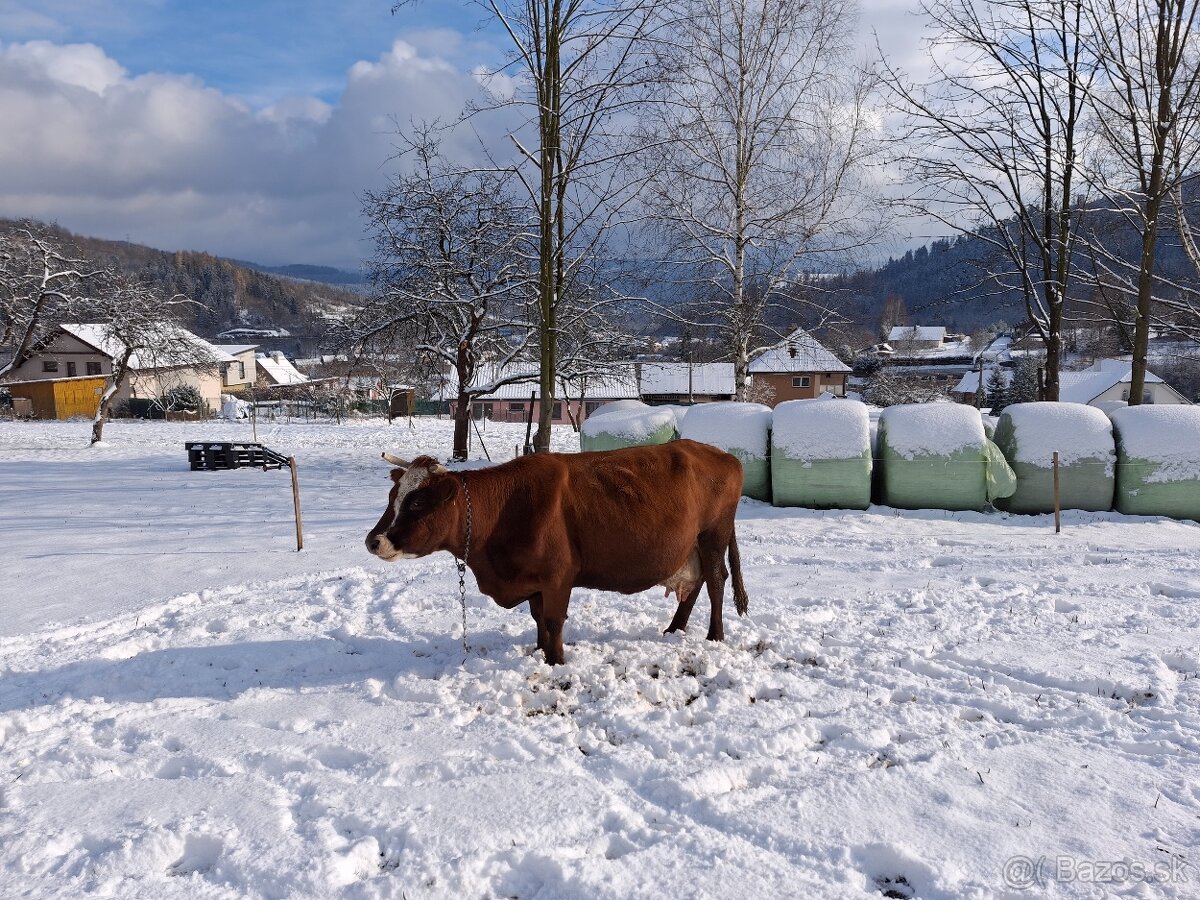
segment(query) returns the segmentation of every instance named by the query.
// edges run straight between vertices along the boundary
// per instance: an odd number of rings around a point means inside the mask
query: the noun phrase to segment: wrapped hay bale
[[[1015,477],[997,448],[986,437],[979,411],[972,407],[953,403],[930,403],[895,406],[885,409],[880,418],[878,463],[880,470],[879,486],[881,503],[898,508],[913,509],[977,510],[985,508],[990,500],[1009,495],[1015,490]]]
[[[715,446],[736,456],[743,465],[743,495],[770,502],[771,492],[769,453],[772,412],[769,407],[755,403],[728,401],[700,404],[690,408],[680,427],[680,436]]]
[[[671,411],[643,405],[610,411],[604,414],[594,413],[586,420],[580,430],[580,446],[582,451],[599,451],[666,443],[677,438],[675,418]]]
[[[639,409],[644,410],[650,407],[642,401],[635,399],[625,399],[607,402],[597,407],[588,417],[589,419],[615,412],[621,412],[633,409]]]
[[[1012,496],[998,502],[997,507],[1018,513],[1048,513],[1054,510],[1053,483],[1053,453],[1060,453],[1060,500],[1062,509],[1097,511],[1112,509],[1116,455],[1111,422],[1101,410],[1081,404],[1060,402],[1030,402],[1007,406],[998,421],[995,440],[1017,476],[1017,487]]]
[[[1114,507],[1121,513],[1135,515],[1157,515],[1200,520],[1200,407],[1188,405],[1141,405],[1115,410],[1112,414],[1117,450],[1117,471]]]
[[[870,418],[866,404],[851,400],[795,400],[782,403],[775,408],[773,416],[770,461],[773,504],[777,506],[793,506],[821,509],[865,509],[870,505],[872,462]]]

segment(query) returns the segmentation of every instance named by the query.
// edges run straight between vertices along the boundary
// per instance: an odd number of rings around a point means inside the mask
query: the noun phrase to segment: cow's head
[[[443,466],[431,457],[421,455],[410,463],[386,453],[382,457],[394,466],[391,473],[392,485],[387,508],[377,524],[369,533],[365,541],[368,551],[387,561],[416,558],[446,548],[457,524],[457,515],[451,502],[458,492],[457,479]]]

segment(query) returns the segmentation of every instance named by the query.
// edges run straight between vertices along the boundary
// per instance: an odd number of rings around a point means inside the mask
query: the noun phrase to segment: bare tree
[[[1002,287],[1019,289],[1028,319],[1046,347],[1045,399],[1058,400],[1065,301],[1077,274],[1073,265],[1082,206],[1078,199],[1080,147],[1085,128],[1088,95],[1097,67],[1087,46],[1089,0],[935,0],[921,7],[935,32],[930,45],[934,76],[924,85],[909,85],[902,74],[889,67],[885,81],[900,111],[908,117],[900,160],[915,190],[908,200],[924,213],[993,247],[1006,265],[987,274]]]
[[[663,4],[655,43],[657,86],[648,116],[651,182],[646,196],[656,235],[665,241],[682,281],[712,300],[706,322],[689,322],[695,327],[715,325],[723,335],[734,364],[736,398],[746,397],[749,363],[768,308],[795,298],[801,269],[824,266],[833,255],[862,247],[879,234],[879,205],[874,203],[862,172],[877,150],[875,121],[868,107],[875,76],[852,62],[856,12],[851,0],[670,0]]]
[[[375,251],[368,270],[374,291],[350,331],[353,343],[368,354],[379,355],[403,343],[419,356],[454,373],[457,393],[453,447],[454,459],[467,458],[472,401],[510,383],[533,380],[534,373],[512,363],[524,360],[536,329],[533,302],[535,282],[528,265],[537,236],[527,208],[509,193],[506,175],[489,172],[460,173],[447,168],[435,143],[420,139],[410,147],[417,164],[413,174],[394,179],[385,190],[365,194],[364,209],[374,237]]]
[[[1094,48],[1104,80],[1092,94],[1097,126],[1103,145],[1094,165],[1093,179],[1121,223],[1133,229],[1140,240],[1136,258],[1098,246],[1097,251],[1099,273],[1109,289],[1136,299],[1132,339],[1133,365],[1129,404],[1142,403],[1151,324],[1156,302],[1171,306],[1156,270],[1156,253],[1161,235],[1170,227],[1171,197],[1181,195],[1183,181],[1195,174],[1200,148],[1200,40],[1195,33],[1200,12],[1200,0],[1092,0]]]
[[[91,444],[102,442],[104,427],[111,415],[112,402],[121,387],[137,372],[141,387],[162,397],[186,379],[188,373],[219,366],[208,347],[179,325],[177,320],[185,308],[196,304],[181,295],[167,297],[155,287],[125,276],[116,276],[109,273],[104,286],[88,304],[88,313],[101,323],[100,343],[112,360],[112,368],[107,378],[93,422]]]
[[[495,106],[526,113],[524,124],[512,138],[518,152],[517,170],[525,186],[538,231],[537,303],[540,404],[535,446],[540,452],[548,449],[559,362],[560,315],[582,266],[594,258],[598,245],[620,221],[621,211],[636,192],[626,162],[632,149],[624,126],[647,75],[641,63],[642,42],[654,15],[654,0],[474,0],[502,29],[511,43],[510,59],[500,71],[516,89],[511,96],[496,99]]]
[[[39,341],[53,326],[70,317],[101,273],[88,261],[70,258],[53,239],[31,223],[24,223],[6,234],[0,234],[0,348],[9,348],[12,355],[6,363],[0,364],[0,378],[18,368],[36,352]]]

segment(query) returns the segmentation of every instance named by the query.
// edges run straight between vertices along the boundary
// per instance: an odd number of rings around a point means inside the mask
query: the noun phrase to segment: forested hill
[[[188,251],[162,251],[139,244],[80,236],[55,226],[46,226],[46,231],[69,256],[88,259],[101,266],[107,266],[151,280],[169,294],[181,294],[198,302],[185,325],[207,338],[230,327],[284,328],[297,335],[324,331],[323,316],[336,314],[362,301],[357,294],[338,286],[272,275],[207,253]],[[20,225],[13,220],[0,219],[0,230],[8,232]]]
[[[838,278],[833,285],[839,290],[844,314],[871,327],[877,326],[880,313],[890,298],[901,298],[913,323],[942,325],[966,333],[1001,320],[1013,324],[1027,317],[1022,298],[1016,287],[1003,287],[987,273],[1010,271],[1013,265],[993,245],[973,233],[938,240],[889,260],[879,268]],[[1104,246],[1108,251],[1132,262],[1140,257],[1140,240],[1135,231],[1114,214],[1095,210],[1087,216],[1088,239]],[[1156,255],[1160,275],[1179,284],[1196,285],[1198,280],[1179,243],[1172,223],[1161,229]],[[1084,242],[1079,243],[1074,262],[1079,274],[1074,295],[1091,292],[1087,277],[1095,266]],[[1199,196],[1188,198],[1191,203],[1200,202]]]

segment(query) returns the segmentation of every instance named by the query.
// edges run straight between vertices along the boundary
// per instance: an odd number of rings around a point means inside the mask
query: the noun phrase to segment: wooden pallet
[[[289,467],[288,458],[258,443],[196,441],[185,443],[191,471],[218,471],[249,467],[265,469],[277,469]]]

